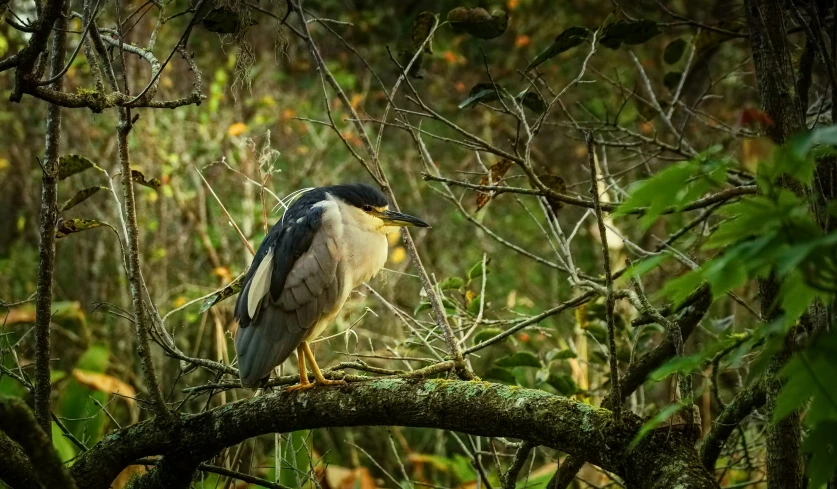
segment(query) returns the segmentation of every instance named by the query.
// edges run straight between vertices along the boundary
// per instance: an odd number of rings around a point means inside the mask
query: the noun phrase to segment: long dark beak
[[[394,211],[388,210],[380,214],[379,216],[387,225],[407,227],[411,226],[428,228],[432,226],[418,218],[410,215]]]

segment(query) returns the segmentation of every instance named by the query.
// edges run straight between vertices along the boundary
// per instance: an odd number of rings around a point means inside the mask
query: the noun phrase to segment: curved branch
[[[762,406],[766,401],[766,391],[762,382],[758,382],[738,393],[714,422],[710,431],[699,447],[699,453],[703,464],[706,469],[712,471],[727,439],[740,423],[756,409]]]
[[[32,466],[38,468],[34,475],[43,486],[48,487],[75,489],[76,485],[59,458],[52,444],[50,437],[41,429],[30,410],[21,399],[5,396],[0,396],[0,431],[4,432],[10,439],[18,443],[30,461]],[[3,452],[5,457],[7,452]]]
[[[134,425],[113,433],[79,457],[71,469],[79,484],[92,489],[106,488],[122,468],[145,456],[187,453],[194,459],[208,458],[222,449],[261,434],[333,427],[374,426],[404,426],[445,429],[483,436],[518,438],[573,454],[622,475],[638,487],[661,488],[681,484],[683,488],[717,488],[712,475],[703,470],[696,453],[675,448],[680,437],[666,430],[662,437],[649,436],[634,452],[626,453],[627,445],[643,422],[638,417],[626,414],[622,425],[615,424],[610,411],[541,391],[475,381],[381,379],[337,388],[318,388],[303,392],[271,394],[239,401],[196,415],[181,415],[174,423],[157,418]],[[690,468],[687,479],[671,470],[671,477],[659,477],[659,469],[650,470],[648,456],[664,468],[670,464]],[[646,478],[645,473],[655,473],[659,481]]]

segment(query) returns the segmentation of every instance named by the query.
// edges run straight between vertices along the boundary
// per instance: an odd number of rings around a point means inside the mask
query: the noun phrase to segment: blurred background
[[[242,35],[221,35],[196,27],[188,44],[202,73],[204,103],[170,110],[141,108],[129,141],[132,163],[152,183],[136,187],[143,273],[156,308],[166,319],[166,327],[186,354],[229,363],[234,360],[232,298],[207,309],[205,297],[246,272],[251,256],[221,207],[220,202],[255,249],[265,235],[263,211],[270,226],[282,216],[278,200],[301,188],[371,179],[332,129],[322,124],[329,108],[348,146],[362,154],[362,143],[333,91],[326,93],[305,43],[278,23],[287,7],[278,0],[254,1],[277,18],[253,12],[254,25]],[[532,145],[532,161],[537,173],[559,176],[567,193],[589,198],[590,181],[586,147],[576,123],[594,128],[614,143],[600,153],[619,186],[605,192],[613,202],[624,198],[620,191],[684,157],[653,144],[663,126],[632,93],[644,95],[644,83],[628,52],[635,53],[664,106],[676,89],[686,104],[700,103],[700,114],[677,110],[673,120],[696,151],[711,149],[746,161],[761,154],[758,140],[742,139],[757,99],[747,39],[702,31],[670,13],[739,33],[745,20],[741,1],[685,1],[619,2],[627,16],[657,20],[663,32],[641,46],[596,52],[580,82],[569,86]],[[434,228],[413,233],[426,268],[440,285],[454,327],[468,345],[489,338],[511,322],[536,315],[580,294],[556,267],[558,255],[540,204],[530,196],[498,195],[479,210],[475,191],[453,187],[453,203],[436,183],[423,181],[424,166],[412,138],[400,127],[386,127],[381,142],[381,160],[403,210],[429,221]],[[91,445],[111,430],[146,417],[144,404],[132,399],[143,392],[133,328],[118,312],[131,307],[117,236],[106,226],[65,237],[57,242],[53,339],[54,406],[70,432]],[[403,473],[427,487],[498,487],[494,455],[509,463],[515,443],[430,430],[351,427],[260,438],[222,455],[219,466],[237,457],[251,472],[293,487],[393,487],[404,482]],[[481,105],[459,108],[475,84],[493,79],[515,94],[529,86],[521,71],[568,26],[599,27],[617,6],[612,1],[495,0],[482,6],[503,9],[511,16],[506,32],[485,42],[442,26],[433,39],[433,55],[423,55],[420,76],[408,80],[437,113],[493,144],[507,149],[520,130],[512,117]],[[308,25],[327,64],[375,141],[387,100],[378,79],[389,91],[400,73],[390,57],[410,48],[413,22],[422,10],[444,15],[461,3],[453,1],[307,1],[311,16],[330,20]],[[469,358],[477,374],[488,380],[538,388],[598,404],[608,389],[602,303],[594,302],[587,307],[555,315]],[[381,297],[359,288],[315,351],[322,367],[357,358],[380,367],[419,368],[431,354],[405,322],[419,329],[433,322],[402,240],[393,235],[387,268],[369,284]],[[0,299],[13,304],[34,295],[38,264],[38,215],[46,104],[27,96],[20,104],[0,103]],[[113,183],[119,196],[114,110],[96,114],[80,109],[64,111],[61,154],[81,154],[100,167],[61,181],[58,207],[84,188],[104,188],[60,216],[100,220],[120,230],[118,205],[108,187]],[[441,140],[462,138],[444,125],[428,120],[420,127],[440,137],[424,139],[435,166],[447,177],[478,183],[499,158]],[[216,380],[210,371],[189,371],[154,347],[162,390],[185,412],[196,412],[253,394],[246,390],[190,395],[182,389]],[[597,224],[582,207],[554,205],[559,224],[572,239],[574,264],[590,276],[602,274]],[[617,269],[637,254],[618,237],[649,250],[695,215],[660,217],[646,232],[633,217],[612,220],[611,255]],[[6,367],[31,364],[34,303],[0,308],[5,345],[14,345],[17,358],[4,354]],[[740,304],[720,300],[686,347],[692,350],[721,332],[747,328],[755,319]],[[538,67],[539,77],[555,94],[577,78],[590,48],[587,43],[562,53]],[[659,327],[628,328],[637,311],[618,306],[619,349],[625,362],[650,350],[663,335]],[[145,44],[157,22],[157,10],[139,0],[125,2],[127,38]],[[161,76],[158,99],[174,99],[189,93],[193,74],[177,55]],[[520,477],[519,487],[543,487],[563,454],[540,448]],[[730,485],[758,479],[759,447],[752,446],[744,469],[734,465],[744,457],[738,447],[729,452],[723,482]],[[650,383],[630,398],[631,409],[646,416],[668,402],[668,385]],[[175,44],[191,15],[183,15],[160,29],[154,53],[162,59]],[[65,91],[89,88],[90,66],[78,55],[65,78]],[[642,278],[650,294],[685,268],[672,262]],[[17,30],[0,23],[0,56],[17,51],[26,41]],[[129,56],[126,66],[136,94],[150,74],[146,63]],[[722,372],[719,388],[727,400],[740,385],[747,368]],[[194,487],[232,487],[226,478],[205,473]],[[78,449],[56,427],[55,442],[66,460]],[[595,488],[613,484],[607,475],[592,469],[581,474]],[[0,392],[23,396],[26,392],[8,376],[0,376]],[[689,255],[702,242],[700,231],[686,237],[678,248]],[[504,176],[510,186],[530,186],[517,167]],[[416,110],[404,85],[395,98],[400,109]],[[174,0],[165,5],[167,16],[188,9],[188,1]],[[13,0],[10,4],[21,18],[34,9],[27,1]],[[6,101],[14,79],[0,75],[0,95]],[[707,414],[718,407],[706,390],[699,407]],[[688,42],[678,57],[665,49],[680,38]],[[497,361],[525,351],[536,361]],[[763,426],[757,417],[745,428],[757,436]],[[690,77],[680,87],[679,76],[687,65]],[[749,303],[755,290],[737,291]],[[278,458],[283,468],[278,478],[273,467]],[[283,371],[296,371],[292,358]],[[80,30],[77,17],[69,28]]]

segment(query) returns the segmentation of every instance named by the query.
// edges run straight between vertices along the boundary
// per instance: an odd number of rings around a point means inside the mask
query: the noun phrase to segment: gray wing
[[[329,315],[336,306],[341,281],[338,277],[339,254],[332,230],[322,224],[322,216],[308,215],[287,225],[276,239],[266,239],[256,256],[236,305],[236,315],[240,325],[235,341],[241,378],[243,386],[251,386],[268,376],[274,367],[282,363],[295,349],[314,325],[323,317]]]

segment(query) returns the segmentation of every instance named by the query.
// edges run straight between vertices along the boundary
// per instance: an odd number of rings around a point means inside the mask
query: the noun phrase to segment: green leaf
[[[678,62],[681,58],[685,50],[687,43],[684,39],[678,38],[667,45],[665,49],[663,58],[666,64],[674,64]]]
[[[469,97],[459,104],[458,108],[463,109],[474,105],[480,102],[483,103],[499,100],[497,93],[499,92],[503,96],[507,96],[505,89],[499,85],[495,85],[489,82],[481,82],[472,87],[469,93]]]
[[[626,270],[622,277],[629,279],[633,277],[640,277],[648,273],[659,266],[671,256],[669,253],[661,253],[642,260],[633,262]]]
[[[503,383],[512,385],[516,385],[516,379],[513,373],[508,370],[501,368],[493,367],[488,370],[484,376],[485,378],[490,379],[497,380]]]
[[[60,458],[63,463],[66,463],[73,459],[76,455],[75,445],[66,437],[65,437],[63,432],[57,424],[53,420],[52,425],[52,437],[53,445]]]
[[[498,335],[504,331],[498,328],[487,328],[480,331],[474,336],[473,340],[473,344],[479,344],[492,338]]]
[[[471,8],[465,7],[457,7],[448,12],[447,19],[454,31],[460,33],[467,33],[475,37],[482,39],[493,39],[503,34],[508,26],[508,16],[506,12],[502,10],[495,10],[490,14],[485,9],[478,7]]]
[[[141,172],[137,170],[132,170],[132,179],[135,183],[157,190],[162,186],[161,182],[159,178],[146,179],[145,175]]]
[[[202,22],[207,31],[226,34],[237,33],[259,23],[249,18],[246,18],[242,13],[228,6],[224,6],[215,9],[208,13]]]
[[[416,18],[412,27],[412,41],[414,49],[418,49],[425,40],[429,36],[435,22],[435,15],[428,11],[422,11]],[[432,54],[432,38],[424,45],[424,52],[428,54]]]
[[[464,285],[464,280],[459,277],[450,277],[441,282],[439,286],[441,290],[452,290],[450,289],[456,290],[461,289]]]
[[[478,316],[482,301],[482,296],[478,295],[472,299],[468,306],[467,311],[471,316]]]
[[[661,33],[656,22],[649,20],[627,21],[619,20],[605,27],[603,33],[600,43],[605,46],[612,49],[618,49],[623,43],[629,45],[637,45],[646,42]]]
[[[686,356],[673,358],[669,360],[650,374],[649,379],[656,382],[662,381],[669,376],[675,373],[691,373],[703,364],[705,356],[702,352],[697,354]]]
[[[554,374],[550,374],[546,382],[548,384],[554,388],[559,394],[566,396],[570,396],[579,392],[578,386],[571,376],[564,374],[558,375]]]
[[[422,301],[415,307],[413,315],[415,316],[424,311],[431,309],[431,305],[430,303],[426,301]]]
[[[549,351],[546,355],[546,360],[548,361],[569,359],[577,357],[576,353],[570,349],[564,349],[560,350],[556,348]]]
[[[808,487],[815,488],[824,487],[837,471],[837,439],[835,435],[837,431],[837,419],[818,423],[807,435],[802,447],[803,452],[812,454],[805,471],[810,479]]]
[[[92,186],[94,187],[89,187],[82,190],[77,193],[70,199],[63,204],[59,212],[64,212],[68,210],[87,199],[102,189],[107,190],[107,188],[102,186]]]
[[[240,292],[246,273],[240,275],[226,286],[218,292],[209,297],[204,301],[199,310],[199,313],[203,313],[218,303]]]
[[[553,43],[543,52],[537,55],[533,61],[526,67],[525,71],[527,72],[555,56],[583,43],[589,37],[589,30],[583,27],[575,26],[568,28],[556,37]]]
[[[537,356],[529,352],[521,351],[500,358],[496,360],[495,365],[501,367],[534,367],[538,368],[542,367],[542,363]]]
[[[56,239],[62,239],[70,234],[104,226],[112,227],[110,225],[101,221],[88,219],[73,219],[65,220],[60,218],[56,226],[55,235]]]
[[[84,171],[90,168],[98,167],[89,159],[81,155],[64,155],[59,157],[58,166],[58,181],[63,180],[71,176]]]
[[[481,278],[483,274],[482,259],[470,269],[468,273],[468,277],[469,281],[473,280],[477,278]],[[491,258],[486,259],[486,267],[491,263]],[[486,276],[489,272],[487,268],[486,268]]]
[[[684,403],[679,403],[677,404],[672,404],[666,407],[645,423],[637,433],[628,446],[628,451],[633,450],[648,434],[685,407]]]

